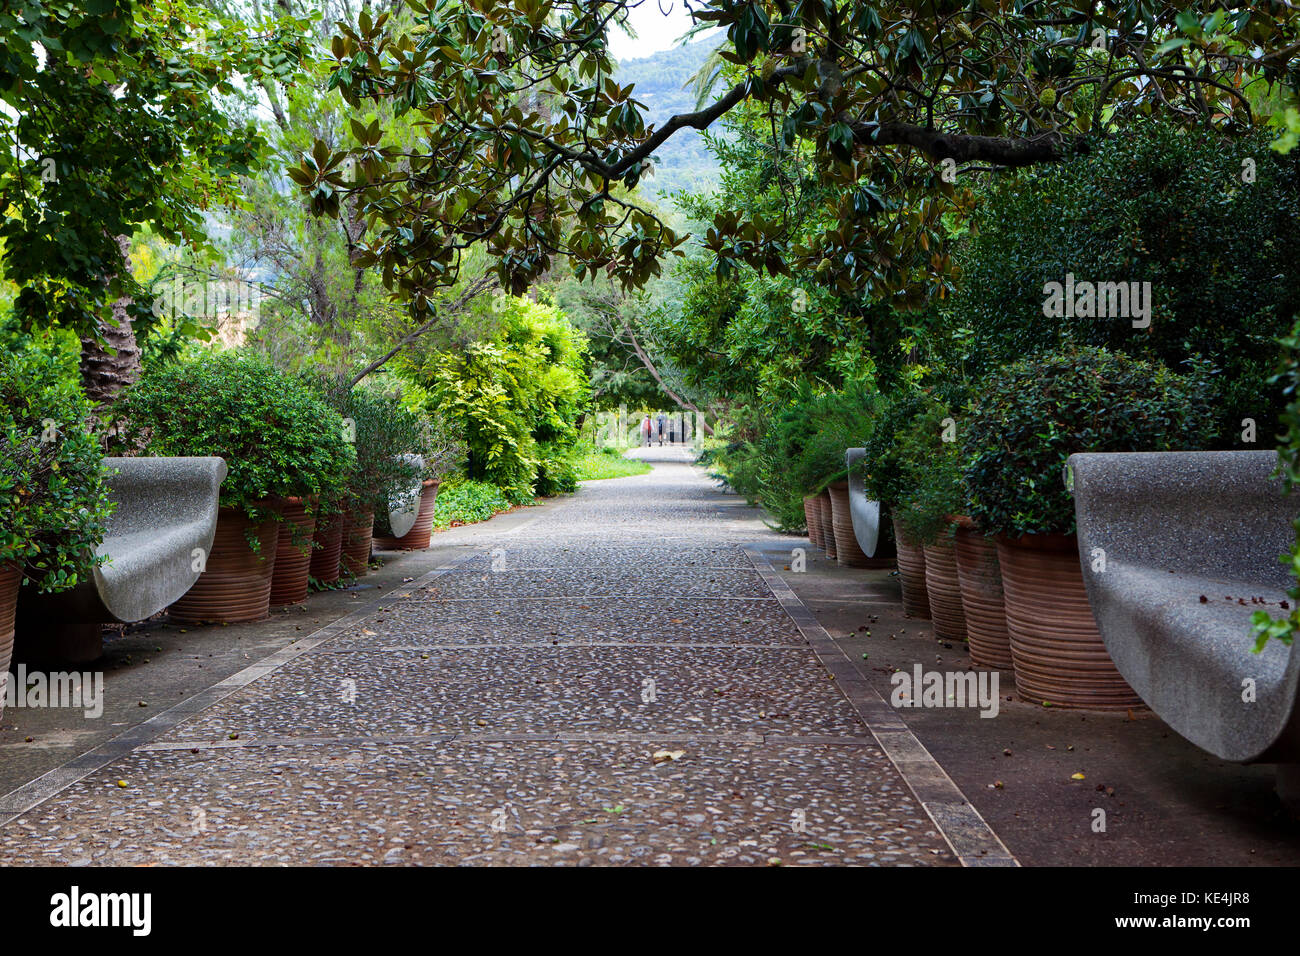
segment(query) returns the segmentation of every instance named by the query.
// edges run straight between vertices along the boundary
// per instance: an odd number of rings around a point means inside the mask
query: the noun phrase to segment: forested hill
[[[683,89],[718,42],[717,37],[666,50],[645,58],[627,60],[620,64],[616,77],[621,84],[635,83],[635,97],[647,106],[649,113],[647,122],[658,126],[674,114],[694,111],[695,93],[693,88]],[[684,129],[672,137],[655,153],[659,161],[654,177],[642,186],[648,192],[666,195],[679,190],[708,190],[716,184],[718,173],[716,158],[706,150],[702,137],[694,129]]]

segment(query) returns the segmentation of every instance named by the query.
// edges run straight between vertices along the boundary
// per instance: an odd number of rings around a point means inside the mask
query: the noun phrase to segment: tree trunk
[[[138,346],[127,309],[131,300],[124,297],[112,303],[112,322],[101,322],[99,326],[102,342],[90,336],[82,336],[81,343],[80,373],[84,392],[97,410],[104,410],[111,406],[126,387],[137,381],[140,375],[142,353]],[[129,268],[130,237],[118,236],[117,241],[125,263],[124,268]]]

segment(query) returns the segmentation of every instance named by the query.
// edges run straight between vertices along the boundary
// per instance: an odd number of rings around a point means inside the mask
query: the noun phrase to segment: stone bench
[[[1279,763],[1279,794],[1293,807],[1300,794],[1300,715],[1296,708],[1300,651],[1273,640],[1257,655],[1249,617],[1258,609],[1280,618],[1292,578],[1278,559],[1295,540],[1292,522],[1300,513],[1300,494],[1284,497],[1281,481],[1272,476],[1278,458],[1273,451],[1075,454],[1067,461],[1066,484],[1072,484],[1078,527],[1078,543],[1089,600],[1105,645],[1121,674],[1158,716],[1189,741],[1226,761]],[[1242,698],[1253,681],[1254,702]]]
[[[24,593],[20,600],[15,657],[28,661],[55,660],[84,663],[102,655],[101,624],[126,623],[148,619],[184,595],[197,580],[215,535],[219,489],[228,469],[223,459],[214,457],[105,458],[106,482],[114,509],[96,554],[109,558],[90,578],[69,591],[45,595]]]
[[[858,464],[865,456],[865,448],[848,448],[845,454],[848,476],[850,513],[855,537],[864,554],[868,557],[874,557],[880,541],[881,507],[879,502],[869,499],[865,490]]]

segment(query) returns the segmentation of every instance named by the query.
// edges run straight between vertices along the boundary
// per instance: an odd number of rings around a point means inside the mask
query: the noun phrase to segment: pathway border
[[[920,803],[964,867],[1019,867],[1018,862],[983,818],[892,707],[888,705],[783,578],[775,570],[765,553],[753,545],[740,545],[746,556],[811,646],[816,655]]]

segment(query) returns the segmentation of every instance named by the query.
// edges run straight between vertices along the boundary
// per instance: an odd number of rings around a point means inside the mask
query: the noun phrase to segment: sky
[[[619,60],[638,59],[675,46],[691,25],[691,20],[682,0],[642,0],[640,5],[630,11],[630,20],[639,37],[634,40],[617,27],[611,30],[609,38],[614,57]],[[695,3],[697,10],[703,7],[703,3]]]

